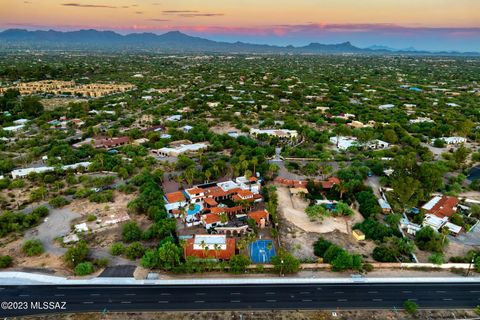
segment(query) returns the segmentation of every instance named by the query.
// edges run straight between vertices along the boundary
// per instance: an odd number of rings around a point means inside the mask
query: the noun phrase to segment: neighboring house
[[[387,110],[391,109],[395,107],[395,105],[391,104],[383,104],[385,105],[380,105],[378,108],[378,109],[383,110]]]
[[[440,218],[447,217],[451,217],[457,210],[457,206],[459,202],[457,198],[449,196],[435,196],[429,201],[421,207],[429,214],[432,214]]]
[[[235,239],[231,238],[227,238],[226,235],[200,235],[196,234],[193,238],[187,239],[187,244],[184,252],[186,257],[194,257],[204,259],[204,258],[220,260],[228,260],[235,255]]]
[[[180,128],[182,131],[186,133],[190,132],[193,128],[193,127],[189,125],[186,125]]]
[[[299,133],[295,130],[279,129],[271,129],[265,130],[252,128],[251,130],[250,128],[250,133],[253,137],[257,137],[259,135],[265,134],[269,136],[273,136],[277,137],[281,140],[293,140],[297,139]]]
[[[378,203],[381,208],[383,213],[387,214],[391,212],[392,210],[392,209],[388,202],[383,199],[378,199]]]
[[[448,217],[446,216],[442,218],[439,218],[438,216],[431,214],[426,214],[423,222],[423,226],[429,226],[438,231],[439,231],[443,228],[447,228],[451,234],[452,234],[456,236],[462,231],[462,227],[452,223],[448,221]]]
[[[20,125],[5,127],[2,128],[3,131],[14,132],[18,132],[16,131],[24,130],[22,129],[26,126],[24,124],[20,124]]]
[[[167,116],[166,121],[170,121],[175,122],[182,120],[182,115],[173,115],[168,117]]]
[[[257,211],[251,212],[247,214],[248,218],[253,219],[256,223],[257,226],[261,229],[265,228],[267,222],[269,222],[269,214],[267,210],[261,210]]]
[[[97,138],[93,140],[93,144],[95,148],[103,148],[108,149],[117,147],[125,145],[129,143],[129,138],[125,136],[121,137],[113,138]]]
[[[346,150],[351,147],[355,147],[360,145],[356,137],[335,136],[330,138],[330,142],[336,146],[339,150]]]
[[[163,157],[171,156],[172,157],[177,157],[182,154],[191,153],[197,152],[201,150],[207,149],[209,145],[205,142],[200,142],[202,143],[186,144],[182,144],[177,146],[171,147],[164,147],[157,150],[152,150],[153,153],[159,155]],[[172,137],[168,135],[168,137],[165,136],[164,138],[168,138]]]
[[[364,241],[365,239],[365,234],[360,230],[356,229],[352,231],[352,234],[354,238],[358,241]]]
[[[12,171],[11,174],[12,178],[14,179],[27,177],[30,173],[40,173],[56,171],[57,167],[49,166],[50,167],[45,166],[43,167],[28,168],[22,169],[17,169]],[[68,170],[82,168],[87,168],[90,166],[91,162],[82,162],[74,164],[61,166],[60,169],[64,170]]]
[[[463,137],[457,137],[453,136],[455,137],[445,137],[439,138],[439,140],[443,140],[447,145],[456,145],[464,143],[468,142],[467,141],[467,139]],[[433,140],[432,142],[433,144],[435,140]]]
[[[322,187],[323,189],[328,190],[332,189],[334,186],[340,184],[340,180],[336,177],[330,177],[325,181],[321,181]]]

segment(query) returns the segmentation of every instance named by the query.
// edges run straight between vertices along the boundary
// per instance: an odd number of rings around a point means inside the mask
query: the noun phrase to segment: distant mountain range
[[[372,46],[368,48],[359,48],[348,42],[336,44],[329,44],[311,43],[305,46],[277,46],[262,44],[253,44],[241,42],[232,43],[215,41],[187,35],[178,31],[173,31],[159,35],[151,33],[134,33],[126,35],[122,35],[112,31],[84,30],[65,32],[52,30],[46,31],[29,31],[22,29],[8,29],[0,33],[0,48],[15,49],[19,48],[42,49],[64,49],[127,50],[133,51],[138,50],[152,50],[164,52],[201,52],[224,53],[303,54],[393,54],[418,55],[447,55],[470,56],[480,56],[478,52],[455,52],[451,51],[437,52],[422,51],[411,48],[398,50],[383,46]]]

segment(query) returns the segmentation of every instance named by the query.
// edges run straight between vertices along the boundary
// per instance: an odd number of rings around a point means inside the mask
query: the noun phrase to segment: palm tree
[[[218,252],[221,248],[222,247],[218,244],[214,244],[215,256],[216,260],[218,260]]]
[[[220,219],[220,221],[223,225],[224,224],[228,222],[228,216],[223,212],[219,215]]]
[[[212,171],[211,173],[210,169],[207,169],[205,172],[205,176],[207,184],[210,180],[211,175],[212,177]]]
[[[442,245],[444,245],[446,239],[450,232],[448,228],[447,227],[443,227],[441,230],[441,233],[443,237],[442,238]]]
[[[270,252],[273,248],[273,242],[271,240],[269,243],[268,242],[266,247]]]
[[[184,256],[185,257],[186,257],[186,253],[187,241],[185,239],[181,239],[179,243],[183,250]]]
[[[336,189],[340,194],[340,198],[343,199],[343,197],[344,193],[348,191],[348,189],[345,183],[341,181],[339,184],[335,184],[334,186]]]
[[[187,211],[186,211],[184,206],[183,206],[179,208],[180,212],[180,215],[182,219],[182,221],[184,225],[184,230],[186,227],[187,222],[186,219],[187,215]]]
[[[257,157],[253,157],[251,161],[251,162],[253,166],[253,175],[256,176],[256,166],[258,165],[258,161]]]

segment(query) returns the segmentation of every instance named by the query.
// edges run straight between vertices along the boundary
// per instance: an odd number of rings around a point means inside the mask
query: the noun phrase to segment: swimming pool
[[[202,210],[202,206],[198,204],[195,204],[193,208],[193,209],[188,208],[187,213],[187,215],[196,215],[198,213]]]
[[[470,170],[469,174],[470,175],[466,178],[471,181],[480,179],[480,166],[476,166],[478,167],[474,167]]]

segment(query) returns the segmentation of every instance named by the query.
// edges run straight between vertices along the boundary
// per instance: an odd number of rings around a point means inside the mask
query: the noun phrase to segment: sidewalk
[[[0,283],[3,285],[198,285],[255,284],[309,284],[316,283],[320,284],[359,283],[451,283],[455,282],[470,283],[480,283],[480,277],[456,277],[441,275],[432,278],[431,273],[429,277],[412,277],[411,275],[407,277],[379,277],[372,274],[365,277],[360,277],[342,274],[340,277],[332,277],[330,272],[326,278],[319,274],[303,274],[303,277],[284,277],[265,275],[252,275],[252,277],[218,278],[204,278],[200,279],[196,278],[185,278],[150,280],[137,280],[133,278],[97,278],[75,279],[39,274],[20,272],[0,272]]]

